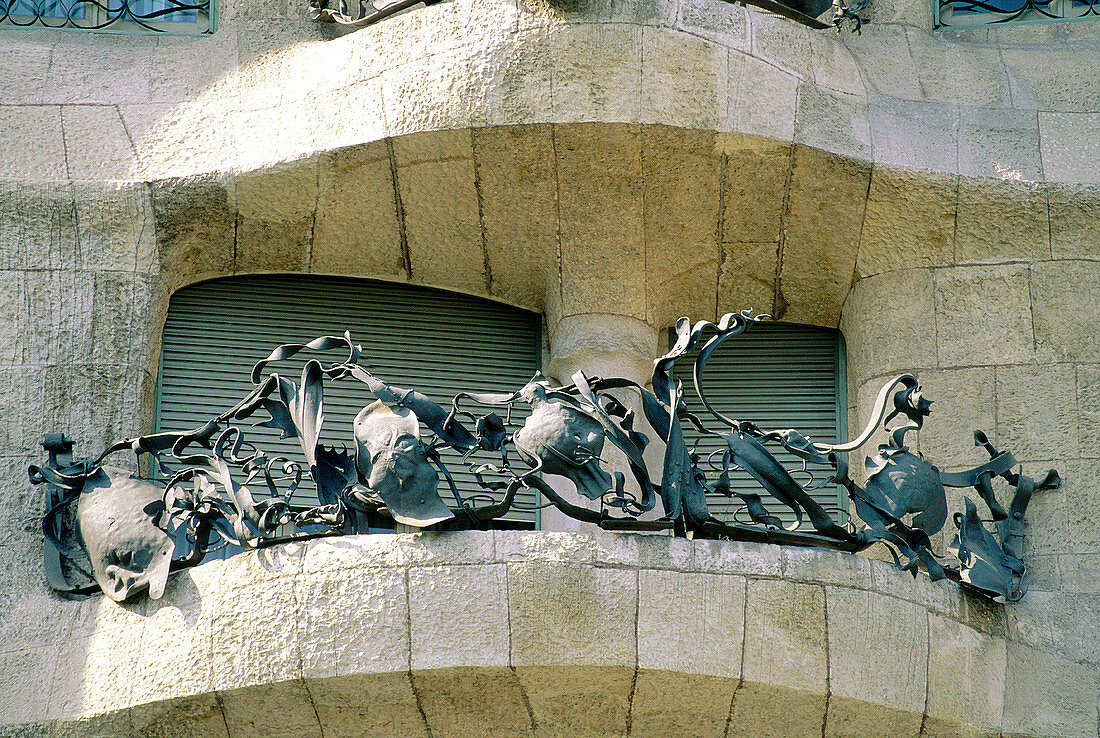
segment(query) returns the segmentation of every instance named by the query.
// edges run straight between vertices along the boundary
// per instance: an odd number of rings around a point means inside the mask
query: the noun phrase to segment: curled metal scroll
[[[369,517],[383,515],[415,528],[482,528],[513,510],[520,490],[531,490],[568,516],[611,530],[668,530],[677,535],[736,539],[857,551],[879,543],[889,549],[899,567],[937,579],[947,577],[984,596],[1012,601],[1022,598],[1028,583],[1020,552],[1024,514],[1032,493],[1061,483],[1053,469],[1038,483],[1020,473],[1010,452],[996,450],[979,430],[974,442],[989,451],[990,461],[963,473],[944,473],[905,444],[907,433],[921,428],[932,407],[914,375],[902,374],[883,385],[866,426],[850,443],[817,444],[795,430],[766,430],[726,415],[707,398],[702,381],[708,360],[723,342],[735,338],[764,317],[745,312],[727,314],[718,322],[679,320],[671,351],[656,359],[649,389],[628,379],[590,377],[578,371],[567,385],[557,387],[540,375],[510,394],[458,393],[447,409],[420,392],[392,384],[361,367],[362,350],[347,334],[277,347],[251,371],[254,389],[228,410],[192,431],[154,434],[118,441],[96,457],[73,461],[70,442],[58,433],[46,437],[47,464],[29,467],[32,484],[46,484],[46,571],[52,587],[71,595],[101,590],[114,599],[161,595],[169,571],[197,564],[210,552],[227,545],[253,549],[285,541],[366,531]],[[326,382],[359,382],[370,399],[347,431],[350,448],[334,449],[320,444]],[[931,541],[949,519],[945,487],[973,488],[995,527],[989,531],[974,501],[950,517],[958,531],[950,548],[938,554]],[[250,441],[242,420],[273,428],[301,443],[301,460],[269,455]],[[846,490],[859,522],[839,523],[811,494],[820,484],[837,484]],[[346,352],[339,362],[306,361],[297,382],[268,370],[272,364],[303,354],[334,350]],[[763,493],[791,512],[788,526],[768,510],[760,493],[733,492],[728,477],[736,467],[748,472]],[[861,486],[850,477],[847,455],[867,445],[879,429],[889,437],[866,462],[868,482]],[[719,459],[708,469],[684,439],[685,425],[724,444]],[[683,384],[672,375],[676,364],[693,355],[692,382],[706,412],[703,418],[685,409]],[[708,496],[737,497],[748,520],[721,521],[710,512]],[[461,489],[440,456],[444,450],[456,451],[475,479],[473,488]],[[821,471],[816,482],[803,483],[777,459],[780,450]],[[148,461],[149,474],[141,476],[104,463],[123,451]],[[317,487],[317,504],[303,509],[290,498],[307,474]],[[612,447],[626,459],[626,473],[606,471],[604,455]],[[646,461],[645,452],[654,436],[665,445],[659,469]],[[543,476],[563,478],[585,504],[572,501]],[[1013,492],[1007,509],[997,502],[993,481],[1005,482]],[[623,391],[636,395],[640,416],[622,402]],[[517,405],[531,410],[521,421],[512,418]]]

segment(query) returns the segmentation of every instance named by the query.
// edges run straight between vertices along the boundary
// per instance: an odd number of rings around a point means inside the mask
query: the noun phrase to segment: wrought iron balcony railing
[[[992,27],[1003,24],[1016,24],[1097,19],[1100,15],[1100,0],[934,0],[934,8],[936,28]]]
[[[214,33],[214,6],[212,0],[0,0],[0,27],[30,27],[124,33],[131,32],[150,32],[188,35]]]

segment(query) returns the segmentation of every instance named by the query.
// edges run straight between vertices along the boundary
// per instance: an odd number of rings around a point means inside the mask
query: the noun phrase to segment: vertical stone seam
[[[221,695],[218,690],[213,690],[212,693],[216,704],[218,708],[219,714],[222,718],[226,733],[227,738],[231,735],[231,733],[225,713],[224,703]]]
[[[398,229],[399,241],[403,265],[407,279],[412,280],[412,270],[410,253],[406,228],[405,213],[400,191],[398,171],[392,137],[386,136],[385,141],[391,172],[391,182],[393,187],[395,211]]]
[[[790,192],[793,174],[796,145],[792,142],[789,153],[788,164],[785,178],[779,226],[780,230],[775,271],[773,305],[772,314],[778,321],[786,311],[785,300],[782,295],[781,275],[786,239],[786,224],[790,208]],[[798,103],[797,97],[801,96],[801,91],[796,91],[796,110]]]
[[[1010,101],[1009,108],[1016,109],[1013,90],[1012,77],[1008,72],[1007,64],[1005,61],[1003,53],[1003,45],[997,44],[998,55],[1004,72],[1007,83],[1009,100]]]
[[[640,165],[639,178],[641,185],[640,197],[641,201],[641,217],[643,273],[646,277],[642,287],[644,292],[643,309],[643,322],[655,322],[656,306],[651,310],[650,302],[651,298],[648,288],[648,248],[649,242],[647,210],[646,203],[647,199],[646,162],[647,148],[645,142],[645,137],[641,124],[636,124],[635,130],[638,140],[639,161]]]
[[[1034,286],[1033,283],[1033,266],[1028,263],[1027,270],[1028,296],[1028,308],[1031,319],[1032,341],[1033,361],[1038,362],[1039,360],[1037,345],[1037,318],[1035,312]]]
[[[66,178],[71,181],[72,177],[70,166],[64,114],[64,106],[58,106],[60,132],[62,137],[63,153],[65,165]]]
[[[321,156],[316,158],[314,165],[315,167],[315,186],[314,201],[311,216],[308,239],[306,246],[305,272],[312,272],[312,259],[317,221],[320,204],[320,190],[321,162],[325,157]]]
[[[562,241],[561,210],[560,165],[556,142],[556,132],[557,124],[551,124],[550,129],[551,152],[553,159],[554,184],[555,188],[554,200],[555,220],[555,236],[557,252],[558,287],[559,297],[559,314],[564,312],[563,258]]]
[[[406,630],[408,637],[408,670],[407,674],[418,712],[423,722],[426,736],[432,738],[432,732],[423,705],[421,696],[416,684],[412,669],[412,644],[411,621],[411,588],[409,574],[409,568],[405,568],[403,575],[406,598]]]
[[[503,563],[504,568],[505,592],[505,604],[507,609],[508,645],[508,666],[519,688],[523,703],[528,715],[531,729],[531,734],[535,735],[538,731],[538,724],[526,689],[519,677],[513,659],[513,638],[512,631],[510,582],[511,578],[510,568],[507,563]],[[493,534],[493,558],[496,559],[496,535]]]
[[[961,183],[962,175],[956,171],[955,177],[954,208],[952,230],[951,259],[951,265],[957,264],[958,259],[957,255],[958,243],[958,225],[959,203],[961,195]]]
[[[931,654],[931,631],[930,624],[931,614],[927,610],[925,613],[926,637],[926,664],[925,668],[926,684],[924,704],[918,735],[922,737],[927,736],[927,722],[930,700],[930,680]]]
[[[828,612],[828,587],[821,586],[823,601],[823,621],[825,633],[825,645],[826,667],[825,678],[826,684],[825,697],[825,701],[822,718],[821,731],[822,738],[825,738],[828,722],[829,710],[832,692],[831,679],[832,658],[830,651],[830,634]]]
[[[483,275],[486,294],[492,294],[492,273],[487,242],[487,235],[484,214],[484,208],[479,159],[477,154],[475,129],[471,128],[470,133],[471,159],[473,171],[473,181],[477,205],[480,245],[483,262]]]
[[[714,314],[717,321],[721,308],[721,295],[720,291],[721,277],[725,262],[725,250],[723,244],[723,229],[726,209],[725,190],[728,167],[728,154],[724,153],[719,156],[719,178],[718,209],[716,231],[716,245],[718,258],[715,279],[716,286]]]
[[[729,737],[737,697],[745,682],[745,656],[747,645],[747,623],[748,577],[742,577],[743,608],[742,615],[742,638],[739,668],[738,680],[731,697],[723,734],[723,738]]]
[[[304,673],[304,656],[302,650],[300,633],[296,625],[294,630],[295,638],[295,646],[297,651],[298,663],[298,672],[306,696],[313,711],[320,736],[324,738],[325,734],[316,705],[315,701]],[[301,603],[298,598],[297,576],[291,587],[291,596],[293,597],[295,605],[295,622],[299,622],[297,615],[301,609]]]
[[[940,313],[939,298],[938,281],[941,270],[933,268],[931,271],[932,293],[933,321],[932,319],[935,348],[935,368],[942,368],[940,353],[939,333],[938,329]]]
[[[859,267],[859,257],[862,244],[863,236],[869,204],[872,182],[875,175],[876,165],[872,162],[869,169],[866,193],[861,215],[860,228],[859,235],[857,241],[852,280],[849,290],[859,281],[861,277]],[[843,301],[840,308],[843,312]]]
[[[129,143],[134,159],[143,178],[147,180],[148,178],[145,165],[138,153],[132,134],[122,114],[120,105],[117,104],[112,106],[114,109]]]
[[[632,732],[633,714],[633,706],[639,674],[640,659],[639,654],[639,627],[640,605],[640,572],[636,569],[634,570],[635,590],[634,636],[635,644],[635,661],[630,690],[628,696],[628,710],[626,718],[625,732],[626,736],[630,736]]]
[[[1039,117],[1039,111],[1035,110],[1036,122],[1037,147],[1040,164],[1040,176],[1042,180],[1041,185],[1043,192],[1046,209],[1046,222],[1049,259],[1054,260],[1053,249],[1053,237],[1052,230],[1049,184],[1046,179],[1045,164],[1043,155],[1042,136]]]

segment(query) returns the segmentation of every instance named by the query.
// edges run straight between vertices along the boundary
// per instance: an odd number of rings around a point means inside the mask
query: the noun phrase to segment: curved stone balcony
[[[1093,735],[1096,723],[1095,699],[1085,698],[1088,669],[1008,640],[1003,608],[967,597],[956,585],[913,578],[880,561],[826,551],[744,543],[602,533],[466,532],[339,537],[275,547],[209,563],[173,576],[163,599],[121,606],[99,596],[80,602],[24,600],[22,622],[44,645],[2,656],[25,671],[7,705],[26,727],[83,734],[244,736],[440,735],[817,735],[977,735],[1000,729],[1015,734]]]

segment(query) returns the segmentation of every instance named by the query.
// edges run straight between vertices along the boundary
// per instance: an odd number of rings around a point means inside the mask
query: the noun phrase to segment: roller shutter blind
[[[157,399],[157,430],[164,431],[189,430],[231,407],[254,388],[249,379],[252,366],[280,344],[305,342],[322,335],[342,335],[346,329],[363,349],[360,364],[375,375],[401,387],[418,389],[449,410],[452,396],[459,391],[510,392],[522,387],[535,373],[539,363],[541,319],[539,315],[482,299],[430,289],[375,281],[306,276],[250,276],[214,280],[183,288],[172,296],[164,331]],[[325,383],[322,444],[352,449],[352,421],[361,408],[375,400],[363,384],[348,379]],[[296,440],[279,440],[277,430],[249,426],[250,420],[241,425],[268,455],[282,454],[301,461],[301,450]],[[269,368],[299,383],[303,363],[310,358],[340,360],[339,353],[306,352]],[[528,493],[505,519],[519,528],[536,525],[535,497]],[[443,458],[463,494],[476,488],[473,477],[455,454]],[[293,500],[303,505],[317,505],[315,489],[307,477]],[[439,493],[448,505],[455,505],[442,474]],[[477,412],[494,410],[504,418],[504,411],[464,402],[463,408]],[[526,406],[513,408],[513,419],[526,416]],[[483,461],[499,460],[499,456],[485,456]]]
[[[730,418],[751,421],[765,431],[793,428],[816,442],[836,442],[846,435],[846,400],[843,344],[838,331],[817,327],[760,322],[738,336],[727,339],[709,359],[701,382],[710,404]],[[768,510],[788,523],[795,519],[790,510],[770,497],[747,473],[733,466],[730,487],[740,493],[759,492]],[[691,383],[691,361],[680,360],[675,373],[684,383],[687,408],[701,417],[706,426],[715,430],[723,429],[706,412]],[[685,423],[685,441],[696,446],[702,468],[709,468],[706,459],[711,452],[715,467],[721,468],[720,450],[726,447],[720,439],[699,434]],[[831,484],[812,493],[816,500],[843,523],[847,512],[846,497],[839,487]],[[716,494],[707,500],[712,512],[721,520],[732,521],[741,500]],[[801,468],[801,461],[792,455],[779,452],[774,444],[766,445],[803,485],[808,482],[808,475],[794,471]],[[738,522],[750,522],[744,512],[737,516]],[[707,478],[716,479],[718,471],[712,471]]]

